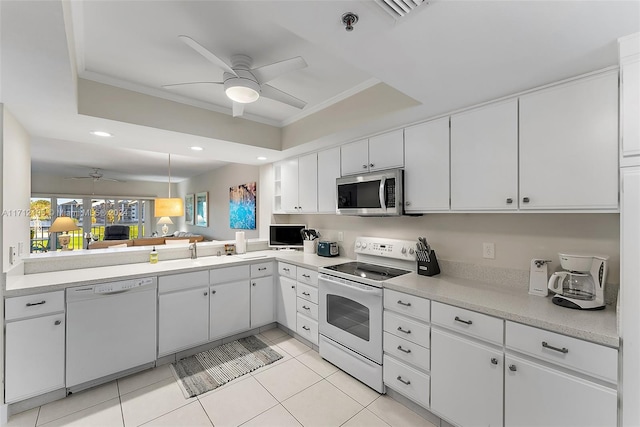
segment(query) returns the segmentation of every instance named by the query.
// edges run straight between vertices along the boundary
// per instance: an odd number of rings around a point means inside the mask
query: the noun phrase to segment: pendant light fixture
[[[171,198],[171,158],[169,153],[168,173],[169,171],[169,185],[168,198],[156,198],[154,201],[155,212],[154,215],[156,217],[165,217],[180,216],[184,215],[184,207],[182,198]]]

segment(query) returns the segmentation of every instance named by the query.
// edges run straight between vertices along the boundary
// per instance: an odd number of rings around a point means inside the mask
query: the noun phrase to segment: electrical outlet
[[[495,244],[493,243],[483,243],[483,258],[490,259],[495,259]]]
[[[344,236],[343,232],[339,231],[341,232],[338,232],[338,236],[337,238],[338,242],[343,242],[344,238]]]

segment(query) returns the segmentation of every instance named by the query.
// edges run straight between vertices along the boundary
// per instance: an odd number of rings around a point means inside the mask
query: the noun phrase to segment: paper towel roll
[[[238,254],[242,254],[246,253],[246,246],[245,233],[243,232],[236,232],[235,236],[236,244],[236,253]]]

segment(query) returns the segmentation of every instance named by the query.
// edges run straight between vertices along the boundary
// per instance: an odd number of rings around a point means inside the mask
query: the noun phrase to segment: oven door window
[[[368,342],[370,339],[370,312],[367,307],[353,300],[336,295],[327,295],[327,322],[332,325],[361,339]]]

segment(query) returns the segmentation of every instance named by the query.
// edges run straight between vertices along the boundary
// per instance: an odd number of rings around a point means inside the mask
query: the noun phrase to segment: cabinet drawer
[[[503,345],[503,320],[472,311],[436,302],[432,303],[432,324],[436,324],[452,330],[490,342],[499,345]]]
[[[232,282],[250,278],[250,273],[251,273],[249,264],[243,266],[229,267],[214,269],[210,270],[210,285]]]
[[[298,283],[296,287],[296,292],[298,297],[305,299],[313,303],[318,304],[318,288],[310,286],[302,283]]]
[[[430,377],[426,374],[422,373],[417,370],[410,367],[385,354],[383,358],[383,378],[385,385],[400,393],[424,407],[429,409],[430,391]]]
[[[318,319],[318,305],[301,298],[297,298],[297,312],[309,317],[317,321]]]
[[[158,277],[158,290],[160,294],[175,291],[193,288],[207,287],[209,284],[209,271],[199,271],[193,272]]]
[[[391,310],[429,322],[430,320],[430,300],[396,291],[387,289],[384,289],[384,307]]]
[[[318,272],[309,269],[297,267],[297,281],[303,283],[316,287],[318,286]]]
[[[297,333],[303,337],[314,344],[318,345],[318,322],[307,317],[297,312],[297,320],[296,327]]]
[[[26,296],[7,298],[5,302],[5,320],[13,320],[64,311],[64,291],[57,291],[55,292],[44,293]]]
[[[385,310],[384,313],[384,331],[392,334],[427,348],[430,348],[430,340],[429,336],[430,330],[429,326],[404,316]]]
[[[387,332],[384,332],[384,352],[395,357],[403,362],[411,364],[428,372],[430,368],[430,350],[426,348],[402,338],[396,336]]]
[[[506,332],[506,347],[556,364],[571,369],[617,384],[617,368],[618,354],[617,350],[612,348],[532,327],[508,321]]]
[[[251,277],[254,278],[267,276],[273,274],[273,262],[265,262],[263,263],[251,264]]]
[[[293,279],[297,279],[297,267],[293,265],[281,262],[279,262],[278,265],[278,274],[281,276],[288,277]]]

